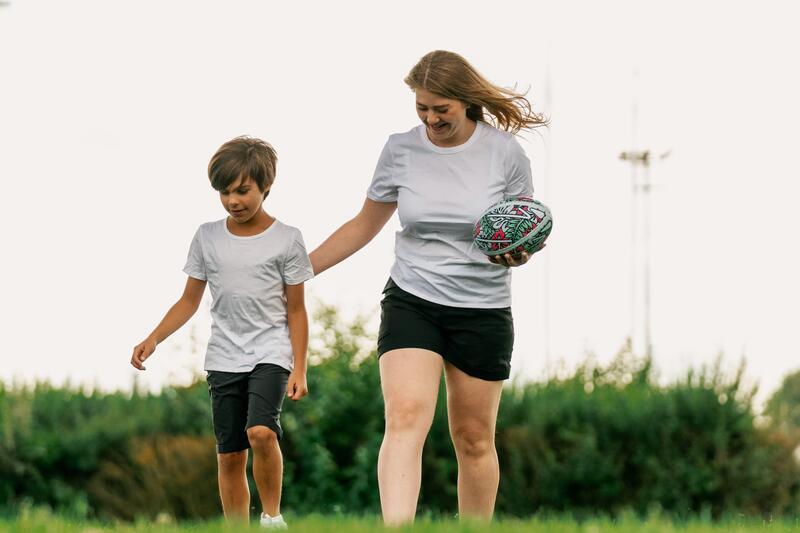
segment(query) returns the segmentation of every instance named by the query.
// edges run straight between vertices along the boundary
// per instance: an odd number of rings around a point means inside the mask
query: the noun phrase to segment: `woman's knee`
[[[470,458],[478,458],[483,457],[488,454],[494,453],[495,447],[494,433],[493,428],[479,424],[468,424],[457,426],[451,428],[451,436],[455,448],[458,455]]]
[[[429,430],[433,415],[433,407],[417,400],[400,400],[398,401],[387,402],[385,411],[386,427],[386,432],[420,432],[424,434]]]
[[[247,429],[247,437],[254,452],[271,448],[278,442],[277,434],[271,429],[265,426],[253,426]]]

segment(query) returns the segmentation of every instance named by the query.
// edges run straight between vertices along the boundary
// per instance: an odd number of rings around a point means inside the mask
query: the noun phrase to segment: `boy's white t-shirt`
[[[530,161],[513,135],[478,121],[475,131],[466,142],[458,146],[445,148],[434,145],[428,138],[424,124],[406,132],[390,136],[380,156],[367,197],[378,202],[397,202],[401,229],[396,235],[395,251],[396,259],[391,269],[391,277],[400,288],[423,299],[443,305],[472,308],[501,308],[511,306],[510,269],[493,263],[475,246],[473,239],[474,224],[488,207],[507,196],[533,194]]]
[[[206,352],[204,368],[208,371],[249,372],[259,363],[272,363],[292,371],[294,359],[288,329],[286,299],[283,286],[300,284],[312,278],[313,272],[300,231],[276,220],[262,233],[252,236],[235,236],[227,229],[226,219],[201,224],[194,236],[183,271],[190,277],[207,281],[212,297],[211,313],[212,317],[211,335]]]

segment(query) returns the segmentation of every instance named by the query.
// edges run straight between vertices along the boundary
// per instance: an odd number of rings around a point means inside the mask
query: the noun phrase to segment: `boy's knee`
[[[236,471],[244,468],[247,462],[247,450],[241,450],[241,451],[222,453],[217,453],[219,469],[226,471]]]
[[[250,444],[254,451],[258,450],[271,448],[273,446],[278,442],[277,434],[271,429],[265,426],[254,426],[247,429],[247,434]]]

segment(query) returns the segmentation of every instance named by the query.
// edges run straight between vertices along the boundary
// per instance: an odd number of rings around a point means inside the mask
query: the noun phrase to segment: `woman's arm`
[[[315,276],[320,273],[337,264],[359,250],[375,237],[391,217],[398,206],[396,202],[378,202],[367,198],[360,212],[352,219],[343,225],[309,255]]]
[[[184,292],[180,299],[171,307],[158,325],[146,339],[134,347],[130,363],[139,370],[145,370],[143,363],[155,350],[157,345],[172,334],[189,320],[199,307],[206,285],[206,281],[188,277]]]

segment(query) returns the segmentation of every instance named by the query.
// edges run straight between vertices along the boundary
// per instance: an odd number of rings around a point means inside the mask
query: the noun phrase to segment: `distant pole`
[[[652,187],[650,168],[652,159],[650,150],[632,150],[620,154],[620,159],[631,163],[632,173],[634,203],[636,203],[636,197],[641,195],[642,213],[642,251],[641,255],[642,267],[642,290],[643,294],[642,309],[642,321],[644,353],[649,359],[652,355],[651,318],[651,257],[652,253],[651,238],[651,200],[650,195]],[[636,318],[636,296],[635,291],[632,298],[632,328],[635,328]],[[635,248],[632,252],[632,270],[636,270],[636,255]],[[662,160],[670,156],[670,150],[658,155],[658,160]],[[631,221],[634,228],[633,244],[636,245],[635,232],[636,218]],[[641,180],[637,179],[639,169],[641,169]],[[632,329],[632,341],[636,330]]]
[[[635,346],[635,340],[637,331],[638,306],[638,245],[637,238],[639,193],[645,194],[642,200],[643,266],[642,280],[643,288],[643,339],[645,355],[649,357],[652,351],[650,339],[649,308],[650,301],[649,288],[650,281],[649,268],[649,206],[647,199],[650,190],[649,175],[650,150],[633,150],[623,152],[618,156],[622,160],[631,163],[632,196],[631,223],[632,228],[631,235],[631,334],[632,346]],[[643,169],[641,181],[639,169]]]
[[[636,341],[638,308],[638,273],[637,268],[638,248],[637,244],[638,202],[638,167],[635,163],[631,165],[631,188],[630,223],[630,262],[629,266],[630,284],[630,294],[629,298],[630,312],[630,329],[629,334],[631,345],[631,349],[635,351]],[[630,160],[641,158],[641,154],[638,150],[638,67],[634,67],[632,79],[631,124],[631,150],[620,155],[622,160]]]
[[[644,316],[644,332],[645,354],[648,359],[652,356],[651,327],[651,248],[650,227],[651,213],[650,215],[651,203],[650,158],[649,150],[646,154],[646,159],[643,166],[643,180],[642,184],[643,204],[643,244],[644,248],[643,255],[643,290],[644,306],[643,310]]]

